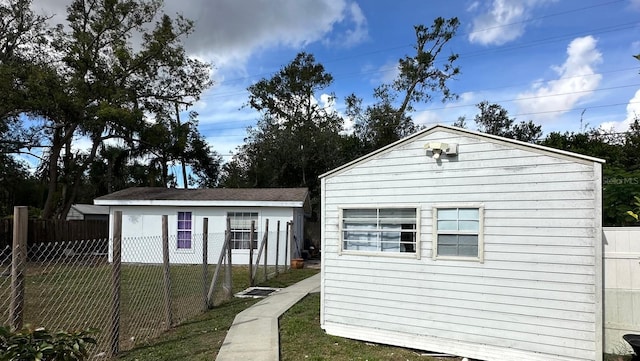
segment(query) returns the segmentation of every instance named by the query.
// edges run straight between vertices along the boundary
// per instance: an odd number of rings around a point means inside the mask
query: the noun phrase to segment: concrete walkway
[[[281,290],[265,298],[236,316],[232,325],[217,356],[216,361],[235,361],[240,360],[263,361],[279,361],[279,324],[278,320],[281,315],[306,295],[313,292],[320,292],[320,273],[313,276]]]

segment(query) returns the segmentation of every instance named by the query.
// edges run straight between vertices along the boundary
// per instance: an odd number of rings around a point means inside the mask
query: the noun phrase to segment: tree
[[[420,129],[413,122],[410,116],[403,113],[399,114],[394,104],[396,98],[396,94],[391,94],[388,87],[379,87],[375,90],[374,97],[379,101],[362,112],[362,100],[353,94],[346,98],[347,105],[346,114],[355,120],[355,134],[360,140],[363,148],[359,153],[362,155],[385,146],[409,135]]]
[[[288,64],[270,78],[264,78],[248,88],[249,94],[248,106],[260,112],[261,116],[256,127],[249,128],[246,141],[229,165],[225,166],[224,186],[236,185],[258,187],[286,186],[295,187],[309,187],[314,197],[319,195],[318,175],[340,164],[341,159],[340,142],[340,131],[342,127],[342,120],[335,111],[318,103],[319,93],[332,84],[333,78],[315,58],[312,54],[301,52]]]
[[[57,106],[39,114],[44,121],[43,133],[48,147],[47,170],[48,193],[43,212],[43,218],[64,217],[78,195],[80,185],[103,142],[108,139],[121,138],[131,145],[136,143],[147,127],[154,126],[144,118],[161,121],[173,114],[176,104],[187,109],[211,83],[208,75],[210,65],[187,57],[180,39],[193,31],[193,23],[180,16],[173,19],[161,12],[161,1],[154,0],[74,0],[68,8],[68,28],[56,28],[49,53],[53,55],[49,62],[55,66],[55,79],[51,83]],[[90,139],[91,147],[86,151],[74,151],[73,142],[80,136]],[[143,41],[139,49],[133,49],[131,37],[140,32]]]
[[[630,220],[625,212],[633,207],[633,198],[629,195],[640,194],[640,170],[629,162],[629,158],[625,154],[625,146],[629,143],[627,139],[633,135],[624,135],[617,133],[611,133],[601,129],[586,129],[580,132],[567,132],[563,133],[555,132],[550,133],[541,141],[542,145],[603,159],[607,162],[603,166],[603,222],[604,226],[626,225]]]
[[[398,67],[399,73],[396,79],[390,84],[384,84],[374,89],[375,104],[363,108],[361,99],[353,95],[346,99],[347,113],[356,121],[355,132],[365,146],[365,152],[380,148],[412,133],[418,129],[408,114],[414,110],[413,103],[431,101],[436,93],[442,94],[442,102],[458,97],[448,88],[448,82],[461,72],[454,62],[458,59],[458,54],[451,54],[443,62],[440,58],[445,46],[454,36],[460,24],[458,18],[445,19],[439,16],[430,27],[419,25],[414,27],[416,37],[415,54],[399,59]]]
[[[624,143],[622,151],[622,155],[624,158],[625,165],[628,170],[636,170],[640,169],[640,118],[636,117],[630,124],[628,130],[625,135]]]
[[[215,151],[211,150],[203,137],[198,130],[197,112],[189,112],[189,119],[185,122],[181,122],[179,112],[176,108],[175,118],[157,118],[155,123],[144,128],[140,135],[141,140],[132,156],[149,159],[152,166],[160,172],[160,184],[177,184],[178,179],[169,174],[169,165],[180,165],[181,169],[182,183],[186,189],[190,185],[205,186],[213,186],[217,183],[221,160],[219,156]],[[192,167],[193,174],[189,177],[187,167]]]
[[[218,186],[219,179],[221,175],[221,170],[222,158],[218,153],[212,150],[202,135],[198,133],[191,133],[189,141],[190,149],[186,156],[190,161],[192,174],[189,178],[188,183],[199,188],[212,188]]]
[[[8,1],[2,0],[0,4],[0,100],[0,157],[21,152],[21,148],[31,144],[32,132],[22,128],[20,122],[20,115],[34,116],[43,112],[42,105],[47,102],[46,92],[42,93],[52,76],[51,68],[47,65],[47,61],[37,49],[46,42],[49,32],[46,28],[47,17],[35,15],[30,9],[31,0],[20,0]],[[34,97],[37,92],[44,96]]]
[[[532,143],[537,141],[542,135],[542,131],[541,126],[535,124],[531,121],[527,122],[522,121],[519,123],[515,123],[515,119],[509,117],[507,110],[497,104],[491,104],[487,101],[483,101],[476,105],[481,112],[475,116],[475,122],[479,131],[490,134]]]
[[[36,48],[47,38],[48,32],[45,25],[47,18],[35,15],[30,8],[30,0],[15,0],[13,1],[0,1],[0,100],[0,162],[0,216],[12,214],[14,205],[40,206],[43,192],[37,181],[30,173],[25,163],[17,158],[16,154],[29,152],[37,139],[33,129],[23,128],[20,116],[32,117],[42,113],[43,105],[48,102],[48,93],[41,92],[51,80],[53,73]],[[33,93],[39,93],[43,96],[33,97]]]
[[[636,196],[634,196],[634,202],[633,204],[634,208],[633,210],[629,210],[625,213],[630,216],[636,221],[634,222],[640,222],[639,214],[640,212],[640,197]]]
[[[466,119],[466,117],[464,116],[460,116],[452,125],[455,127],[457,127],[465,129],[467,128]]]

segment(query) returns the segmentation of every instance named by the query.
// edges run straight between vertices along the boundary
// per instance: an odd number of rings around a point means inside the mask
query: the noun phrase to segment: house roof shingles
[[[109,208],[105,206],[100,206],[88,204],[75,204],[71,206],[80,213],[87,215],[108,215],[109,213]]]
[[[96,201],[159,201],[163,200],[176,201],[244,201],[267,202],[305,202],[308,196],[308,192],[307,188],[223,188],[201,189],[185,189],[154,187],[132,187],[96,198]]]

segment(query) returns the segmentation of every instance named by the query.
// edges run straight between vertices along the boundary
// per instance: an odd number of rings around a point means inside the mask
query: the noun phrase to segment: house
[[[91,220],[108,221],[109,217],[109,207],[104,206],[100,206],[88,204],[73,204],[70,209],[67,215],[67,220]]]
[[[265,232],[265,222],[269,220],[268,264],[276,264],[276,229],[278,220],[281,227],[278,256],[278,264],[285,264],[285,249],[289,252],[287,262],[293,257],[299,256],[303,240],[305,214],[311,213],[307,188],[278,188],[246,189],[231,188],[208,189],[184,189],[149,187],[134,187],[112,193],[95,199],[94,204],[109,207],[109,216],[111,222],[116,211],[122,211],[122,262],[162,263],[162,215],[168,215],[169,254],[171,262],[191,264],[202,262],[204,217],[208,219],[208,238],[207,257],[209,263],[216,263],[222,249],[227,221],[229,217],[232,235],[231,242],[233,264],[248,264],[250,244],[255,250],[259,245]],[[287,222],[293,222],[293,232],[294,245],[285,241]],[[257,237],[253,242],[248,241],[253,221]],[[113,239],[113,229],[110,229],[110,239]]]
[[[603,348],[601,184],[603,160],[459,128],[436,125],[321,175],[322,244],[321,325],[328,334],[354,339],[458,355],[481,360],[601,360]]]

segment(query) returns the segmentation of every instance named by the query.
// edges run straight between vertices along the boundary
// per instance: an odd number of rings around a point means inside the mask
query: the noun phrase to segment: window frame
[[[432,247],[431,251],[433,260],[451,260],[468,261],[484,263],[484,205],[477,203],[446,203],[444,204],[434,204],[432,207]],[[476,235],[476,233],[465,231],[453,231],[439,232],[438,227],[438,210],[442,209],[478,209],[478,230],[477,234],[478,238],[478,253],[476,257],[470,256],[460,256],[438,255],[438,235],[443,234],[468,235]]]
[[[175,245],[177,251],[188,252],[193,250],[193,245],[194,241],[193,237],[194,221],[194,213],[191,211],[178,211],[176,215],[176,241]],[[180,242],[187,239],[181,239],[180,234],[182,232],[189,232],[189,237],[188,241],[189,243],[189,247],[180,247]],[[181,214],[189,214],[188,223],[190,228],[181,228],[181,222],[186,222],[187,220],[180,217]]]
[[[230,246],[232,250],[237,251],[245,251],[249,252],[250,248],[235,248],[234,246],[239,242],[244,242],[244,240],[237,241],[233,237],[234,232],[238,232],[249,233],[249,238],[251,238],[250,232],[251,232],[250,228],[245,230],[246,229],[235,229],[232,224],[233,217],[230,215],[241,214],[250,214],[249,218],[251,221],[251,215],[255,214],[255,230],[254,228],[255,235],[255,239],[250,239],[249,242],[251,248],[255,244],[252,250],[256,250],[259,248],[258,241],[258,232],[260,220],[260,212],[251,210],[249,211],[226,211],[226,217],[229,218],[231,227],[230,229],[232,236],[230,240]]]
[[[421,208],[419,205],[411,204],[376,205],[356,205],[342,206],[338,207],[338,255],[358,255],[375,256],[399,258],[410,258],[421,259],[421,254]],[[414,209],[416,213],[415,215],[416,227],[414,231],[415,237],[415,252],[394,252],[372,251],[349,250],[344,248],[344,234],[343,223],[344,219],[343,215],[345,210],[353,210],[357,209],[368,210],[373,209],[378,210],[385,209]],[[376,229],[376,232],[381,231]]]

